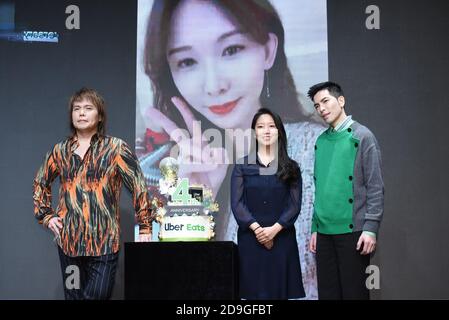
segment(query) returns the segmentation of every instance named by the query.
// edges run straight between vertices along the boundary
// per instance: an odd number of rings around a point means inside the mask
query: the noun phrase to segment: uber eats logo
[[[205,231],[205,227],[203,225],[187,224],[176,224],[168,223],[164,225],[164,230],[167,231]]]

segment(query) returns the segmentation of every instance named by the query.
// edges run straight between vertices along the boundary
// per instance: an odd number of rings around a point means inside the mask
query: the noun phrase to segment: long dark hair
[[[274,63],[264,80],[263,88],[266,88],[268,76],[270,96],[269,98],[262,89],[260,97],[261,106],[275,108],[285,122],[294,122],[306,119],[303,108],[298,99],[298,95],[292,75],[288,66],[284,48],[285,43],[283,26],[278,14],[275,9],[268,0],[213,0],[212,3],[222,9],[225,14],[256,41],[261,44],[266,44],[269,38],[269,33],[274,33],[278,39],[278,45]],[[170,28],[170,24],[173,13],[182,0],[155,0],[150,15],[146,36],[144,58],[144,68],[152,83],[154,106],[168,116],[181,128],[186,128],[181,115],[170,99],[174,96],[182,96],[175,85],[166,57],[166,51]],[[190,106],[191,110],[198,119],[205,119],[206,125],[213,126],[206,118]]]
[[[257,121],[259,117],[266,114],[270,115],[273,119],[276,127],[278,131],[278,159],[277,175],[279,179],[290,185],[297,182],[299,177],[299,167],[296,161],[292,160],[288,155],[287,150],[287,137],[285,129],[280,116],[275,113],[267,108],[260,108],[254,116],[252,122],[251,127],[254,133]],[[258,142],[255,138],[256,144],[255,152],[257,152],[258,146]]]

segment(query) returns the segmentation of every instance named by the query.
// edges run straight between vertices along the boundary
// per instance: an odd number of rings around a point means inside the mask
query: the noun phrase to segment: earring
[[[269,77],[268,70],[265,70],[265,75],[266,91],[266,97],[269,98],[271,97],[270,92]]]

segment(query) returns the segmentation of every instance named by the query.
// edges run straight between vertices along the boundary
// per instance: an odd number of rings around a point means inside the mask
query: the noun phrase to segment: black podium
[[[125,243],[125,299],[185,300],[195,299],[220,300],[238,299],[238,256],[237,247],[232,241],[213,241],[211,242],[171,242]]]

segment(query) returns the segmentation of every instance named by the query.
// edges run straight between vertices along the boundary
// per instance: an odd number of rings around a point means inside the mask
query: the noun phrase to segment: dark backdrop
[[[330,78],[340,82],[346,90],[348,112],[372,130],[378,138],[383,154],[384,177],[386,190],[384,219],[380,233],[380,246],[374,260],[381,267],[381,290],[373,295],[385,299],[410,299],[449,298],[449,249],[449,232],[448,169],[444,163],[448,162],[448,133],[446,121],[449,115],[446,93],[447,74],[449,67],[447,33],[449,25],[447,15],[448,1],[418,1],[392,0],[374,1],[347,0],[343,1],[328,1],[329,63]],[[364,9],[372,3],[380,7],[380,30],[366,30]]]
[[[28,1],[16,1],[16,26],[21,25],[32,30],[57,30],[61,36],[59,44],[0,42],[0,126],[3,130],[1,165],[0,206],[1,217],[0,246],[0,299],[63,299],[62,277],[56,248],[52,241],[53,236],[39,225],[33,217],[32,188],[33,178],[47,151],[55,144],[69,134],[67,107],[69,97],[82,86],[94,87],[104,96],[108,107],[108,133],[122,138],[133,147],[135,132],[135,74],[137,1],[108,1],[92,0],[72,1],[50,0]],[[122,241],[132,241],[134,220],[131,197],[124,188],[121,207]],[[81,19],[80,30],[65,30],[65,7],[71,4],[79,5]],[[124,286],[123,250],[122,250],[113,298],[123,298]],[[58,185],[53,188],[57,192]]]
[[[447,18],[448,6],[445,1],[373,0],[328,1],[329,78],[341,83],[346,92],[347,110],[355,119],[368,126],[376,135],[382,148],[386,191],[385,214],[380,235],[380,247],[373,260],[381,269],[381,289],[373,292],[373,298],[388,299],[412,299],[449,298],[449,245],[448,171],[446,165],[448,157],[448,133],[445,122],[449,115],[445,90],[446,74],[449,68],[447,33],[449,25]],[[75,3],[61,0],[18,1],[16,5],[16,28],[59,31],[60,44],[0,42],[0,126],[2,130],[0,166],[0,299],[63,299],[62,280],[56,248],[51,241],[52,235],[35,222],[32,212],[32,180],[48,149],[68,134],[67,101],[71,94],[81,86],[92,86],[105,96],[108,106],[109,134],[120,137],[134,145],[135,113],[136,1],[79,0]],[[122,199],[122,241],[133,240],[133,214],[130,196],[124,191]],[[81,30],[65,30],[65,7],[76,3],[81,9]],[[372,3],[380,7],[380,30],[367,30],[365,26],[365,8]],[[113,298],[123,298],[124,272],[122,251]]]

